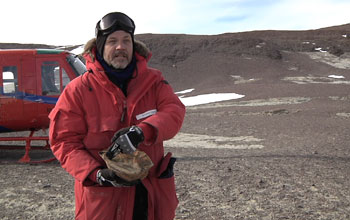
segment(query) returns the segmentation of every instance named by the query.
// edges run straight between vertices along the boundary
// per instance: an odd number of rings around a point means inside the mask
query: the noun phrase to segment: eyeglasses
[[[96,36],[101,35],[107,35],[113,32],[118,29],[120,29],[132,34],[134,34],[135,26],[134,22],[131,18],[124,14],[120,12],[114,12],[106,15],[97,23],[95,32]]]

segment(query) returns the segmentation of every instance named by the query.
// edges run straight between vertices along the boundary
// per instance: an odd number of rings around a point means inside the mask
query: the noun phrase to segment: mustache
[[[113,55],[116,56],[122,56],[127,57],[128,56],[127,52],[123,51],[118,51]]]

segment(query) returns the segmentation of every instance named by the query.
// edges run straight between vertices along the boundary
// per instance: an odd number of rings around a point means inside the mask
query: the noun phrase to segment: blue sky
[[[93,37],[96,23],[102,16],[111,11],[121,11],[133,18],[136,24],[136,34],[145,33],[175,33],[212,35],[230,32],[237,32],[257,30],[306,30],[350,23],[350,0],[223,0],[125,0],[121,1],[115,0],[83,0],[62,0],[58,1],[36,0],[10,0],[2,3],[0,16],[1,28],[0,42],[29,43],[41,43],[57,45],[66,45],[83,44]]]

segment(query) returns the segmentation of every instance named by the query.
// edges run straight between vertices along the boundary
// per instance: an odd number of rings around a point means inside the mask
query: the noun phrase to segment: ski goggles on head
[[[120,12],[114,12],[106,15],[97,23],[95,32],[96,36],[96,37],[100,35],[107,35],[117,30],[123,30],[133,35],[135,30],[135,26],[134,22],[131,18],[124,14]]]

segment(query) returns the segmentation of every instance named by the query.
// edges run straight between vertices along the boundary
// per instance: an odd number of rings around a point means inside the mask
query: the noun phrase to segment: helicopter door
[[[42,91],[41,95],[48,96],[55,96],[60,94],[60,65],[58,61],[43,61],[40,68],[41,72],[41,87]]]
[[[16,123],[22,119],[23,115],[23,102],[21,99],[21,94],[19,90],[19,67],[18,62],[14,61],[12,62],[8,62],[4,65],[0,66],[0,73],[1,81],[0,90],[1,88],[0,95],[0,121],[5,125],[11,125],[11,127],[16,127],[17,125]],[[1,126],[0,129],[1,131]]]
[[[47,116],[53,108],[57,101],[57,99],[63,90],[65,85],[65,82],[68,77],[64,68],[63,67],[61,59],[56,57],[57,58],[37,58],[37,88],[38,96],[40,96],[42,105],[38,108],[40,118],[41,116],[41,121],[49,120]]]
[[[36,100],[37,100],[37,87],[35,67],[35,58],[33,57],[23,57],[21,60],[21,67],[22,71],[20,75],[21,77],[21,85],[20,83],[23,99],[23,114],[26,119],[28,122],[28,126],[32,127],[30,128],[35,128],[37,125],[37,116],[38,108]]]

